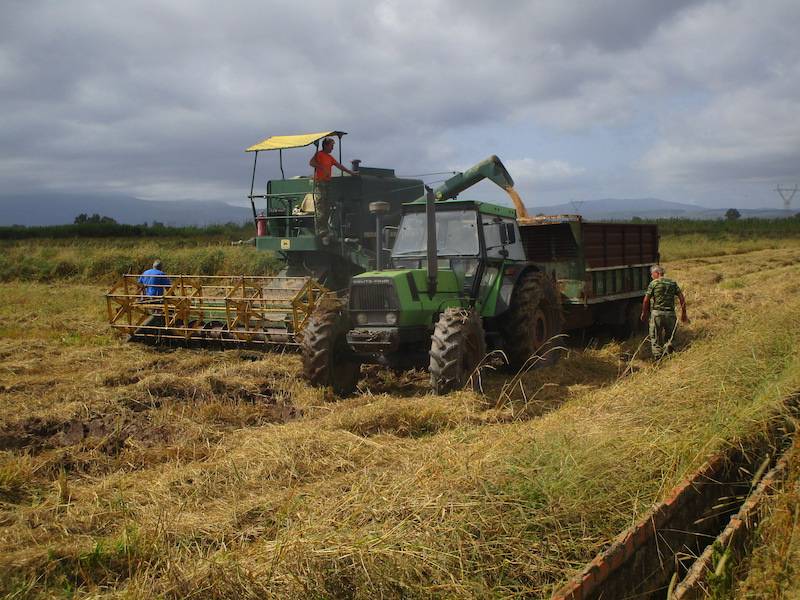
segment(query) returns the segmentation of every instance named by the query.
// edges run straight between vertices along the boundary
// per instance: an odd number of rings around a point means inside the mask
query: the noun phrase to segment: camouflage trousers
[[[673,351],[672,344],[677,325],[677,319],[674,311],[652,310],[650,315],[649,330],[649,334],[653,358],[658,359]]]
[[[314,188],[317,235],[322,238],[330,236],[329,224],[330,214],[328,181],[315,181],[315,190]]]

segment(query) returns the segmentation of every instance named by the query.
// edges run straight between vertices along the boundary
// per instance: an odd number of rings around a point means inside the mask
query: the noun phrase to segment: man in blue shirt
[[[153,264],[153,268],[147,270],[139,277],[138,281],[144,288],[144,294],[147,296],[162,296],[164,292],[171,284],[170,280],[161,269],[162,265],[161,260],[155,260]]]

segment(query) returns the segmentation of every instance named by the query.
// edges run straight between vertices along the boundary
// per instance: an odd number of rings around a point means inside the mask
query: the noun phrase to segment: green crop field
[[[223,598],[546,597],[717,450],[765,427],[783,400],[800,388],[800,236],[675,230],[664,234],[661,251],[669,273],[685,288],[692,323],[680,329],[679,352],[658,364],[651,361],[641,338],[617,342],[595,332],[571,343],[559,364],[511,377],[490,371],[483,374],[484,395],[465,391],[438,397],[429,394],[426,373],[395,374],[366,367],[357,396],[343,400],[301,382],[298,355],[155,348],[123,342],[106,327],[103,292],[120,272],[140,270],[158,256],[170,272],[270,274],[280,265],[275,258],[221,239],[211,244],[196,238],[5,239],[0,264],[0,593],[8,597]],[[764,578],[741,583],[741,598],[763,585],[782,585],[780,564],[798,552],[795,541],[788,551],[754,556]],[[777,503],[773,528],[762,534],[767,549],[774,531],[797,530],[796,496]]]
[[[123,273],[137,273],[149,267],[155,257],[162,257],[169,273],[186,273],[206,275],[231,274],[264,275],[280,269],[279,259],[266,253],[253,253],[251,246],[231,245],[253,236],[252,225],[228,225],[204,228],[176,228],[121,225],[72,225],[45,227],[0,227],[0,281],[46,281],[63,280],[92,283],[109,283]],[[749,219],[738,221],[699,221],[684,219],[665,219],[656,221],[662,233],[661,247],[662,259],[668,261],[686,258],[732,254],[800,245],[800,218],[767,220]]]

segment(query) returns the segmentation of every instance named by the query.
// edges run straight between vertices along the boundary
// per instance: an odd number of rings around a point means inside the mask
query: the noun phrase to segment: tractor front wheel
[[[332,306],[319,306],[312,315],[302,334],[301,347],[304,378],[313,385],[319,387],[331,387],[336,394],[343,397],[350,395],[355,391],[360,374],[360,362],[347,344],[346,339],[349,323],[344,307],[337,303]]]
[[[435,327],[431,342],[429,370],[434,393],[443,394],[463,388],[472,376],[473,388],[477,388],[478,379],[476,371],[486,353],[486,345],[484,332],[480,318],[474,310],[455,308],[448,308],[441,315]]]

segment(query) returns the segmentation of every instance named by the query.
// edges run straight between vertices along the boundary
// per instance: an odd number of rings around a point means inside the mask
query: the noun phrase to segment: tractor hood
[[[391,280],[396,283],[399,280],[405,280],[409,282],[413,280],[415,285],[421,294],[427,291],[425,287],[427,275],[426,269],[391,269],[393,270],[375,271],[371,271],[360,274],[353,278],[353,283],[357,280],[368,280],[372,282],[376,280]],[[450,270],[440,270],[441,275],[439,279],[439,291],[444,292],[458,293],[458,283],[455,274]]]
[[[410,326],[432,326],[432,319],[447,306],[460,306],[460,286],[457,276],[452,270],[444,269],[438,271],[436,292],[431,298],[427,289],[427,271],[423,269],[399,269],[393,270],[367,272],[356,276],[351,280],[349,305],[351,316],[357,324],[375,326],[385,325]],[[387,323],[386,313],[396,313],[396,317],[391,317]]]

